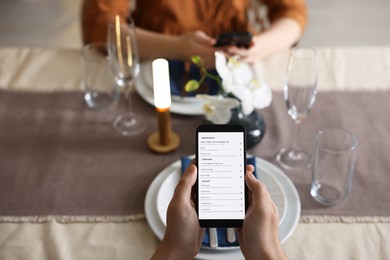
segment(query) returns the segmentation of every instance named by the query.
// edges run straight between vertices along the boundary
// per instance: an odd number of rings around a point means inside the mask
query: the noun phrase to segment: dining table
[[[147,137],[158,129],[155,107],[139,92],[139,86],[147,81],[136,80],[131,99],[133,109],[149,123],[146,131],[134,136],[122,136],[116,133],[111,126],[112,119],[124,108],[122,100],[115,108],[99,110],[89,109],[84,100],[84,79],[81,64],[81,49],[69,49],[2,46],[0,50],[0,259],[149,259],[160,243],[161,234],[157,234],[151,222],[150,188],[163,171],[185,156],[192,156],[195,152],[195,128],[206,121],[201,114],[187,114],[171,110],[172,129],[181,138],[180,146],[175,151],[164,154],[155,153],[147,147]],[[337,47],[317,47],[317,93],[314,105],[301,127],[299,145],[311,153],[315,152],[315,134],[326,128],[343,128],[354,134],[358,141],[356,160],[351,192],[346,199],[333,206],[322,206],[310,196],[311,168],[295,171],[281,169],[274,158],[280,148],[291,145],[295,126],[287,111],[283,95],[285,65],[289,51],[283,51],[253,65],[272,89],[273,100],[270,106],[256,111],[263,117],[266,127],[264,139],[246,152],[279,172],[283,178],[289,180],[297,196],[296,220],[284,236],[282,247],[289,259],[390,259],[390,46],[341,46]],[[197,258],[202,259],[242,259],[242,254],[231,255],[223,249],[219,252]],[[287,211],[285,218],[292,218]],[[285,194],[287,202],[292,199]]]

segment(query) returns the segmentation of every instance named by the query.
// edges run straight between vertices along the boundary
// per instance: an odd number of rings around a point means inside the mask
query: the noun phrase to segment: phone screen
[[[205,131],[198,132],[197,144],[198,148],[198,156],[197,160],[198,166],[198,216],[200,221],[218,220],[220,223],[212,221],[213,225],[219,226],[223,226],[223,220],[236,220],[241,223],[244,218],[246,206],[245,199],[245,182],[244,180],[246,155],[245,154],[245,131],[235,131],[222,132],[214,131]],[[232,226],[237,226],[228,222]]]

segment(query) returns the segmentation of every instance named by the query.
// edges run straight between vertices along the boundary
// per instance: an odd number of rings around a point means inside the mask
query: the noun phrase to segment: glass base
[[[344,195],[340,190],[333,186],[328,184],[323,184],[313,183],[311,187],[310,195],[318,202],[324,205],[328,206],[332,206],[343,199],[348,193],[347,191]]]
[[[119,98],[119,97],[116,93],[100,92],[100,93],[96,91],[89,91],[85,94],[84,98],[89,108],[96,109],[106,109],[111,108],[115,106]]]
[[[119,115],[114,119],[113,124],[113,128],[120,134],[126,136],[136,135],[142,132],[146,129],[147,125],[147,124],[142,117],[137,114],[132,113],[134,114],[128,115]]]
[[[297,170],[306,168],[310,167],[311,163],[311,155],[306,152],[299,149],[294,151],[295,150],[283,148],[277,153],[276,160],[284,169],[291,170]]]

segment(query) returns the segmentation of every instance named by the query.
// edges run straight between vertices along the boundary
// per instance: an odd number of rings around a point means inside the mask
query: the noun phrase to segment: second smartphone
[[[235,45],[238,47],[245,48],[249,48],[250,45],[252,40],[252,34],[248,32],[226,32],[221,34],[217,37],[217,41],[214,46],[215,47],[222,47],[230,45]]]
[[[207,124],[198,126],[196,133],[196,150],[198,175],[197,182],[194,187],[196,193],[195,200],[199,221],[201,227],[241,227],[244,220],[248,202],[247,197],[247,189],[244,177],[246,170],[246,150],[245,129],[240,125],[217,125]]]

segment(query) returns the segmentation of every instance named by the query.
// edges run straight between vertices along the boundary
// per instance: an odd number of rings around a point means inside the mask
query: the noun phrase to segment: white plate
[[[140,76],[136,80],[135,88],[138,94],[148,103],[154,107],[154,98],[152,85],[151,62],[146,61],[141,63],[141,67]],[[185,115],[204,115],[202,108],[204,101],[196,98],[188,97],[178,97],[172,96],[172,102],[170,110],[173,113]]]
[[[301,209],[299,195],[294,185],[288,177],[278,168],[272,164],[260,158],[256,158],[256,165],[261,174],[268,173],[274,177],[281,186],[284,192],[286,200],[284,217],[279,227],[279,238],[282,244],[289,238],[295,229],[298,223]],[[157,197],[159,190],[165,179],[178,169],[180,165],[180,161],[176,161],[159,173],[150,185],[146,195],[145,204],[145,213],[147,221],[155,235],[161,240],[163,237],[165,230],[165,226],[161,219],[160,219],[157,207]],[[230,250],[218,250],[202,247],[199,252],[196,258],[199,259],[225,260],[230,259],[243,259],[240,249]]]
[[[160,219],[166,227],[166,214],[169,202],[172,198],[175,188],[179,180],[181,175],[180,170],[181,168],[180,163],[175,163],[176,169],[172,169],[172,171],[162,183],[159,190],[157,194],[157,209]],[[280,220],[279,225],[281,225],[285,217],[286,213],[285,208],[287,199],[280,183],[273,177],[271,172],[267,171],[264,171],[263,167],[259,166],[261,167],[257,167],[257,172],[260,180],[266,185],[271,197],[277,208],[279,213]]]
[[[143,61],[142,63],[141,61],[141,65],[140,72],[142,79],[143,77],[143,83],[144,81],[145,85],[151,89],[153,88],[152,68],[152,61]]]
[[[143,79],[143,81],[146,87],[148,87],[152,92],[153,90],[153,86],[152,67],[152,61],[146,60],[141,63],[141,68],[140,73]],[[184,102],[202,102],[199,99],[192,96],[193,97],[183,97],[175,95],[172,95],[172,99],[173,101]]]

